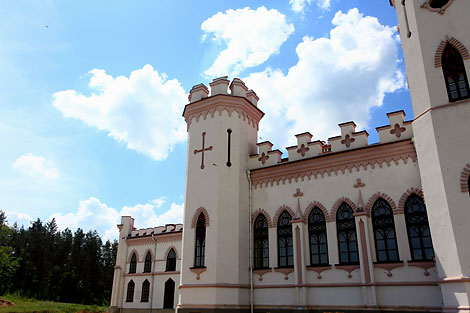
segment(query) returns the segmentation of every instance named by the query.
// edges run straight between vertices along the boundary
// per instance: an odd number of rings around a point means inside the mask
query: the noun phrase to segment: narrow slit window
[[[228,147],[227,156],[227,161],[226,163],[227,167],[231,167],[232,163],[231,162],[231,137],[232,131],[231,129],[227,129],[227,149]]]
[[[198,218],[196,228],[196,233],[195,256],[195,262],[194,266],[197,267],[204,267],[205,265],[205,252],[206,226],[206,222],[205,217],[203,213],[201,213]]]

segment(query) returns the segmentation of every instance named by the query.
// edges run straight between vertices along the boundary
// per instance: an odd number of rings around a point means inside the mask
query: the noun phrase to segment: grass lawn
[[[89,312],[105,312],[107,308],[103,306],[89,305],[85,305],[69,303],[65,303],[49,301],[44,301],[19,297],[15,295],[7,295],[5,296],[0,296],[0,299],[5,299],[13,302],[17,305],[8,307],[0,307],[0,313],[9,312],[29,312],[31,313],[36,312],[41,313],[45,312],[56,313],[74,313],[78,311],[86,310]]]

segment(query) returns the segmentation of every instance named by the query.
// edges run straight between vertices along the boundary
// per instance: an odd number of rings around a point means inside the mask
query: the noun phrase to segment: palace
[[[354,122],[340,123],[340,134],[325,141],[313,140],[309,132],[296,135],[297,144],[287,148],[287,158],[269,142],[257,142],[258,125],[264,114],[257,106],[258,96],[239,79],[216,78],[208,87],[201,83],[192,88],[183,115],[187,123],[188,141],[186,190],[183,224],[169,225],[145,229],[135,229],[132,217],[122,216],[110,312],[148,312],[166,309],[187,313],[222,312],[334,312],[390,311],[395,312],[470,312],[470,194],[470,105],[468,76],[470,67],[470,0],[389,0],[397,13],[414,113],[414,120],[406,120],[403,111],[388,113],[389,124],[377,128],[380,142],[368,145],[368,132],[356,130]]]

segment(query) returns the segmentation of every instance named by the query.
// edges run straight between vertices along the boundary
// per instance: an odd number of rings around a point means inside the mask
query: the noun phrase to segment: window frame
[[[458,50],[451,44],[447,43],[442,54],[442,59],[441,61],[443,74],[446,86],[449,102],[454,102],[470,98],[470,87],[468,81],[465,65],[462,56]],[[453,91],[451,87],[453,85],[449,81],[450,78],[455,86],[455,91]],[[465,88],[466,95],[462,96],[461,93]],[[454,99],[452,95],[457,93],[457,97]],[[459,72],[462,72],[463,77],[459,77]],[[448,55],[453,52],[453,57]],[[460,86],[461,82],[464,86]]]
[[[336,213],[336,226],[338,246],[338,259],[340,265],[359,265],[360,263],[358,245],[358,240],[356,227],[354,215],[354,211],[348,203],[343,202],[339,207]],[[342,251],[341,246],[342,240],[341,242],[340,234],[346,234],[346,247],[347,247],[345,252]],[[346,210],[350,213],[350,217],[344,218],[339,216],[341,213]],[[348,260],[343,262],[342,258],[342,253],[347,253]],[[344,224],[348,223],[352,223],[353,226],[348,228],[344,226],[341,226],[340,222]],[[352,241],[353,243],[356,250],[351,252],[350,246]],[[353,256],[357,257],[357,261],[351,261],[352,257]],[[354,235],[353,241],[350,237],[352,231]]]
[[[417,194],[413,193],[414,194],[409,195],[405,203],[404,210],[405,217],[405,221],[411,257],[412,261],[434,261],[435,255],[432,241],[432,237],[430,231],[429,222],[427,214],[427,210],[423,199]],[[408,211],[410,205],[412,200],[414,200],[425,210],[420,213],[426,217],[420,222],[414,223],[414,224],[422,227],[426,227],[429,234],[429,238],[431,243],[432,255],[430,258],[426,257],[426,253],[425,249],[430,249],[424,247],[423,242],[423,236],[418,235],[419,247],[414,248],[413,241],[410,231],[411,228],[410,223],[410,218],[416,218],[419,214],[413,212],[413,214]],[[414,250],[416,250],[419,249],[422,256],[422,258],[417,258],[415,255]]]
[[[291,221],[292,223],[292,217],[290,213],[285,209],[279,216],[278,220],[277,229],[277,235],[278,257],[278,268],[290,268],[294,267],[293,236]],[[286,240],[285,246],[281,247],[281,241]],[[284,265],[282,261],[286,261]],[[284,256],[281,254],[285,254]]]
[[[129,274],[135,274],[137,269],[137,257],[135,252],[134,252],[131,258],[131,260],[129,266]]]
[[[326,222],[325,216],[322,210],[316,205],[310,212],[308,218],[308,234],[309,238],[310,258],[310,266],[324,266],[329,265],[328,248],[328,242]],[[325,242],[323,243],[319,241],[319,236],[323,235]],[[317,237],[317,242],[315,245],[312,241],[314,235]],[[314,246],[318,246],[318,253],[314,253]],[[315,255],[319,256],[318,257],[319,262],[314,262]],[[314,219],[314,215],[320,217],[320,219],[315,221]],[[324,262],[322,256],[326,256],[326,261]],[[326,247],[323,253],[322,251],[322,246]]]
[[[393,211],[390,205],[384,198],[380,197],[375,201],[373,206],[371,210],[371,215],[374,237],[374,242],[375,246],[376,256],[377,263],[387,263],[400,262],[397,238]],[[379,249],[378,240],[383,240],[384,242],[385,249]],[[386,239],[378,239],[377,234],[380,230]],[[380,251],[385,251],[385,261],[380,256]],[[390,243],[389,240],[391,240],[394,242],[395,248],[389,248]],[[385,208],[385,213],[381,214],[377,211],[381,208]],[[390,231],[393,232],[393,238],[388,238],[387,235]],[[395,252],[396,256],[395,258],[391,257],[391,253]]]
[[[152,256],[150,251],[148,251],[145,258],[144,264],[144,268],[143,273],[150,273],[152,270]]]
[[[133,302],[134,298],[135,288],[135,283],[132,279],[128,282],[127,287],[126,298],[126,302]],[[131,287],[133,288],[130,288]]]
[[[259,214],[256,218],[253,224],[253,269],[264,269],[269,268],[269,228],[268,223],[266,218],[263,214]],[[258,266],[259,260],[261,261],[262,266]],[[261,251],[261,255],[257,255],[257,251]],[[256,247],[261,243],[262,247],[260,248]],[[259,226],[262,221],[264,226]]]
[[[176,252],[174,248],[171,248],[168,253],[167,255],[166,262],[166,272],[171,272],[176,271],[176,265],[177,257]]]
[[[150,283],[147,278],[145,280],[142,284],[141,298],[141,302],[149,302],[150,290]]]
[[[206,220],[204,214],[201,212],[198,217],[196,225],[195,235],[195,239],[194,262],[194,268],[202,268],[206,267],[205,264],[205,255],[206,233]]]

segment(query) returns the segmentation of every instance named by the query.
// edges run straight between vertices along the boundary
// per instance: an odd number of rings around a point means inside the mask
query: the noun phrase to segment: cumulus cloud
[[[287,23],[285,15],[274,9],[267,10],[264,6],[254,10],[248,7],[241,9],[224,11],[225,13],[219,12],[202,23],[201,28],[204,33],[203,38],[211,38],[218,43],[226,44],[227,48],[220,52],[211,67],[205,71],[205,75],[212,77],[227,75],[236,75],[245,69],[259,65],[268,60],[271,55],[279,53],[280,47],[294,31],[294,27],[292,23]]]
[[[185,140],[186,136],[186,126],[181,116],[184,106],[187,101],[187,95],[178,80],[174,79],[168,80],[165,74],[161,74],[150,65],[145,65],[142,69],[134,70],[128,78],[123,76],[115,77],[107,74],[104,70],[94,69],[89,72],[91,76],[88,86],[92,92],[90,96],[86,96],[74,90],[68,90],[57,92],[53,95],[53,105],[62,112],[65,117],[77,118],[89,125],[108,132],[109,136],[118,141],[125,143],[127,147],[149,156],[155,160],[164,160],[172,150],[174,145]]]
[[[397,51],[398,39],[395,28],[381,25],[375,17],[364,16],[355,8],[346,13],[337,12],[332,21],[333,27],[328,38],[318,38],[304,37],[297,47],[298,62],[285,73],[278,69],[269,68],[262,72],[253,73],[243,80],[260,96],[259,106],[266,114],[260,125],[260,134],[264,140],[271,140],[282,148],[295,142],[294,134],[309,131],[317,138],[323,140],[339,133],[338,123],[354,120],[359,127],[366,127],[370,116],[370,108],[382,106],[384,95],[404,87],[404,78],[397,65],[398,61]]]
[[[15,222],[19,225],[23,225],[26,227],[33,221],[32,217],[28,214],[15,211],[6,210],[4,211],[7,217],[7,221],[9,225],[13,225]]]
[[[94,197],[90,197],[89,199],[80,201],[77,211],[65,214],[59,213],[53,214],[49,219],[55,218],[57,225],[62,229],[68,228],[74,230],[80,227],[86,231],[91,230],[97,230],[100,235],[104,240],[111,239],[117,239],[118,235],[118,230],[116,226],[120,221],[121,215],[131,215],[136,221],[136,227],[140,228],[153,227],[173,223],[182,223],[183,219],[183,204],[171,203],[169,209],[164,211],[162,208],[165,202],[165,198],[159,198],[151,201],[145,204],[138,204],[134,206],[125,206],[119,211],[111,207]],[[162,212],[157,214],[157,210]]]
[[[49,180],[55,179],[59,176],[58,172],[54,165],[52,161],[48,160],[43,157],[34,155],[30,153],[29,154],[20,156],[14,163],[13,166],[14,168],[23,173],[37,178],[43,178]]]
[[[306,7],[306,6],[311,4],[311,2],[315,2],[320,9],[325,10],[329,10],[331,5],[329,0],[289,0],[289,4],[291,5],[291,9],[295,12],[299,13],[303,13]]]

